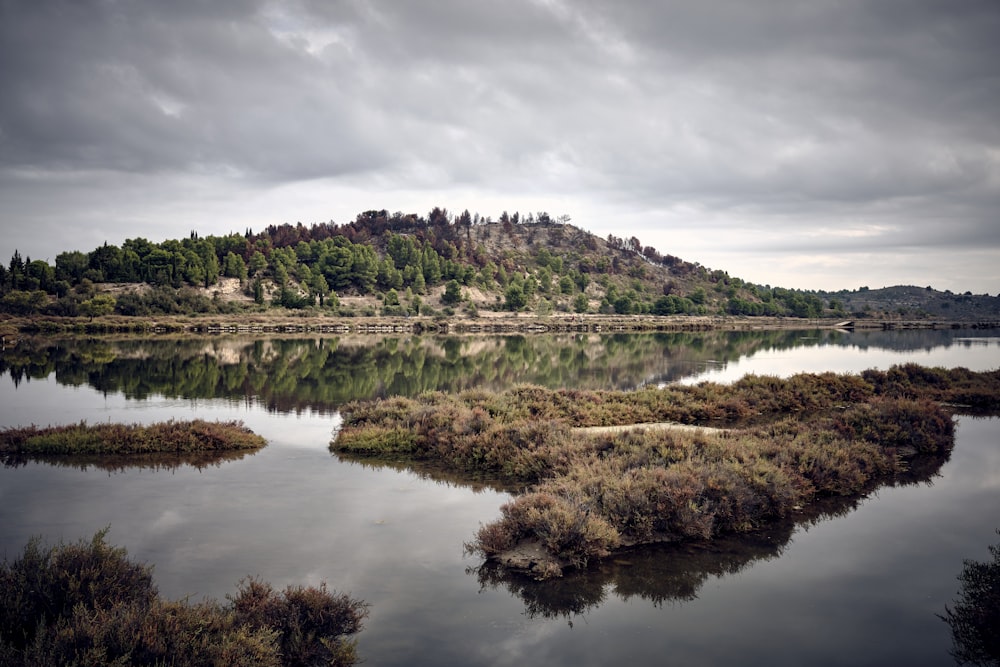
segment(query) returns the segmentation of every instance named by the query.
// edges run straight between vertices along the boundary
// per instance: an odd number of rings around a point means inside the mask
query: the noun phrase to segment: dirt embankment
[[[545,318],[527,313],[480,311],[479,316],[351,317],[307,311],[272,310],[222,315],[216,314],[166,315],[131,317],[110,315],[91,319],[44,316],[18,316],[0,315],[0,345],[15,345],[20,338],[28,335],[105,334],[125,333],[144,334],[170,333],[195,335],[229,333],[254,334],[326,334],[435,333],[458,334],[599,333],[633,333],[654,332],[837,329],[841,323],[830,320],[791,318],[708,316],[586,315],[554,314]],[[983,328],[983,323],[951,321],[891,321],[872,320],[855,322],[853,329],[934,329]]]

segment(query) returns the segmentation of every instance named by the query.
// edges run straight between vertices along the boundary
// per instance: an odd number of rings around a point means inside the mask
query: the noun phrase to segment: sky
[[[364,210],[426,214],[435,206],[498,218],[503,211],[570,216],[570,223],[601,236],[638,237],[644,245],[758,284],[829,291],[908,284],[979,294],[1000,292],[1000,6],[998,0],[615,0],[0,0],[0,262],[14,254],[55,262],[57,254],[142,237],[152,241],[262,229],[267,224],[349,222]]]

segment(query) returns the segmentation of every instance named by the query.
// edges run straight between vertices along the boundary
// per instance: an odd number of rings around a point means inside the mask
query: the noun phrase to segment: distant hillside
[[[850,292],[824,293],[823,298],[828,301],[841,301],[845,309],[857,316],[899,317],[905,319],[947,319],[965,321],[980,319],[997,320],[1000,316],[1000,296],[974,295],[970,292],[957,295],[949,291],[941,292],[930,287],[904,286],[895,286],[878,289],[863,288]]]
[[[186,238],[155,243],[141,238],[129,239],[119,247],[106,244],[89,252],[68,251],[58,254],[54,266],[15,254],[7,267],[0,266],[0,310],[14,314],[71,315],[252,312],[271,308],[302,309],[347,316],[392,315],[474,316],[483,311],[529,311],[543,316],[554,312],[671,315],[675,314],[852,318],[867,317],[971,319],[996,318],[1000,315],[1000,297],[943,294],[923,287],[825,293],[756,285],[643,245],[639,238],[599,238],[570,224],[567,216],[553,221],[545,212],[524,217],[503,213],[498,221],[465,212],[455,216],[436,208],[426,216],[367,210],[348,224],[276,225],[259,232],[202,237],[193,232]]]

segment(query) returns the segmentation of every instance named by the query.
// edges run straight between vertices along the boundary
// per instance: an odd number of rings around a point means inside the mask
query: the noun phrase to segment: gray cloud
[[[65,191],[66,179],[123,203],[98,207],[113,221],[149,221],[175,214],[190,183],[217,225],[239,229],[245,210],[207,195],[214,189],[234,198],[313,187],[387,208],[434,196],[444,207],[472,200],[471,208],[497,215],[476,200],[527,211],[540,202],[569,204],[566,211],[597,233],[620,232],[618,217],[626,218],[667,253],[678,236],[708,229],[756,230],[774,252],[866,251],[926,247],[997,252],[1000,193],[1000,45],[1000,7],[993,0],[785,1],[677,2],[522,0],[500,3],[441,0],[417,3],[400,0],[155,2],[151,0],[0,0],[0,221],[58,218],[61,198],[67,207],[90,198]],[[288,199],[284,214],[274,193],[272,214],[286,219],[306,210],[320,220],[343,214],[333,202],[327,215]],[[997,276],[980,271],[963,279],[980,284]],[[8,242],[40,243],[21,230]],[[822,233],[857,228],[857,235]],[[747,240],[747,254],[762,248]],[[81,212],[66,208],[67,221]]]

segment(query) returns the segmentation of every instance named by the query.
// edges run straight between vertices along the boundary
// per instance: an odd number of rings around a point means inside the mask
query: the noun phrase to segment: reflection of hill
[[[858,331],[845,336],[840,344],[855,346],[861,349],[882,349],[902,352],[978,344],[985,345],[999,345],[996,333],[986,330],[975,330],[963,331],[961,340],[954,338],[954,331],[922,329],[908,332],[906,336],[899,336],[897,332],[887,331]]]
[[[28,341],[0,353],[0,372],[9,372],[15,383],[25,378],[44,378],[54,373],[58,383],[91,388],[139,400],[156,394],[174,398],[219,398],[259,401],[269,409],[284,412],[302,410],[333,411],[349,400],[395,395],[411,396],[428,391],[457,391],[473,388],[500,390],[519,384],[588,389],[629,389],[651,382],[672,381],[695,373],[709,363],[728,363],[754,351],[830,343],[842,344],[845,334],[833,331],[813,332],[808,338],[795,331],[713,332],[660,334],[464,337],[346,338],[227,338]]]

